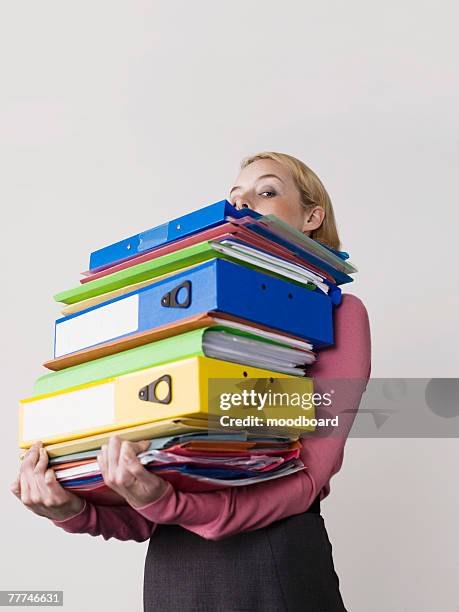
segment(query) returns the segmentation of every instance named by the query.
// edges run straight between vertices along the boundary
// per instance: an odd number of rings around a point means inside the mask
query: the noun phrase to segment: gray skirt
[[[151,537],[145,563],[144,584],[144,612],[278,612],[346,612],[339,590],[339,581],[334,568],[331,546],[322,516],[316,512],[307,512],[278,521],[258,530],[242,533],[217,541],[207,540],[176,525],[159,525]]]

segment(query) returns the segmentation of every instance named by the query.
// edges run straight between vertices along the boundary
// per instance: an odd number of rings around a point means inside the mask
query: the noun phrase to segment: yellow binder
[[[200,431],[208,429],[210,422],[206,419],[193,419],[182,418],[178,419],[169,419],[111,431],[57,443],[44,445],[49,457],[59,457],[75,453],[98,449],[100,449],[103,444],[107,444],[110,436],[117,435],[122,439],[131,441],[150,440],[157,437],[181,435]],[[24,456],[26,451],[24,449],[20,454],[21,460]]]
[[[226,393],[237,393],[241,391],[241,379],[249,384],[251,379],[265,379],[274,384],[282,379],[294,379],[300,384],[304,393],[312,393],[312,379],[292,376],[235,363],[198,356],[134,372],[129,374],[84,385],[67,390],[22,400],[19,411],[19,446],[26,449],[39,439],[45,444],[58,443],[168,419],[221,417],[224,413],[215,398],[208,398],[209,379],[231,379],[225,387]],[[247,408],[231,408],[231,416],[247,416]],[[315,427],[302,427],[301,430],[313,430]],[[264,413],[270,414],[265,408]]]

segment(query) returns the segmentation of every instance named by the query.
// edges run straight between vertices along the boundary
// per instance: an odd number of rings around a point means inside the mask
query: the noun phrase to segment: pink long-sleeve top
[[[259,484],[202,493],[187,493],[178,491],[169,483],[161,497],[155,501],[142,507],[121,506],[117,507],[95,505],[87,501],[79,513],[63,521],[52,521],[58,526],[70,533],[84,533],[109,539],[144,541],[151,537],[157,524],[177,524],[207,539],[217,540],[242,532],[260,528],[280,519],[305,512],[319,493],[321,500],[329,494],[331,477],[338,472],[342,464],[346,435],[332,435],[327,437],[308,437],[302,442],[301,459],[307,468],[289,476]],[[371,371],[371,344],[368,314],[360,299],[350,294],[344,294],[340,307],[336,308],[334,316],[335,341],[333,347],[324,349],[319,353],[317,362],[309,369],[308,375],[325,379],[355,379],[346,398],[334,397],[334,416],[341,410],[346,414],[339,415],[349,419],[349,429],[356,412],[350,416],[347,408],[352,405],[357,409]]]

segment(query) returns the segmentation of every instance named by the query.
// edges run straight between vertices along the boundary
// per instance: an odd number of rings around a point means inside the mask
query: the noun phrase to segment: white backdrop
[[[359,270],[351,290],[366,303],[372,327],[373,377],[457,377],[458,297],[456,240],[458,217],[458,156],[457,4],[452,2],[294,2],[218,2],[204,1],[70,2],[44,1],[0,4],[0,197],[3,252],[2,291],[3,348],[1,352],[4,406],[1,453],[2,504],[0,589],[64,589],[65,610],[141,610],[143,562],[147,544],[125,543],[65,533],[24,509],[8,490],[17,468],[16,431],[17,399],[29,395],[34,379],[43,372],[40,364],[52,355],[52,324],[59,311],[50,296],[77,283],[79,272],[87,268],[90,251],[226,196],[242,157],[265,149],[287,152],[304,160],[323,180],[333,200],[342,241]],[[332,481],[332,492],[322,506],[345,602],[351,612],[457,612],[458,552],[457,440],[353,440],[349,440],[343,469]]]

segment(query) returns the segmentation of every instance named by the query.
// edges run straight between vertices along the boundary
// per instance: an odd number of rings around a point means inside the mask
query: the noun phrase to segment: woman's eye
[[[265,191],[260,194],[260,195],[269,194],[271,194],[266,197],[272,197],[277,194],[274,193],[276,192],[270,191]]]

